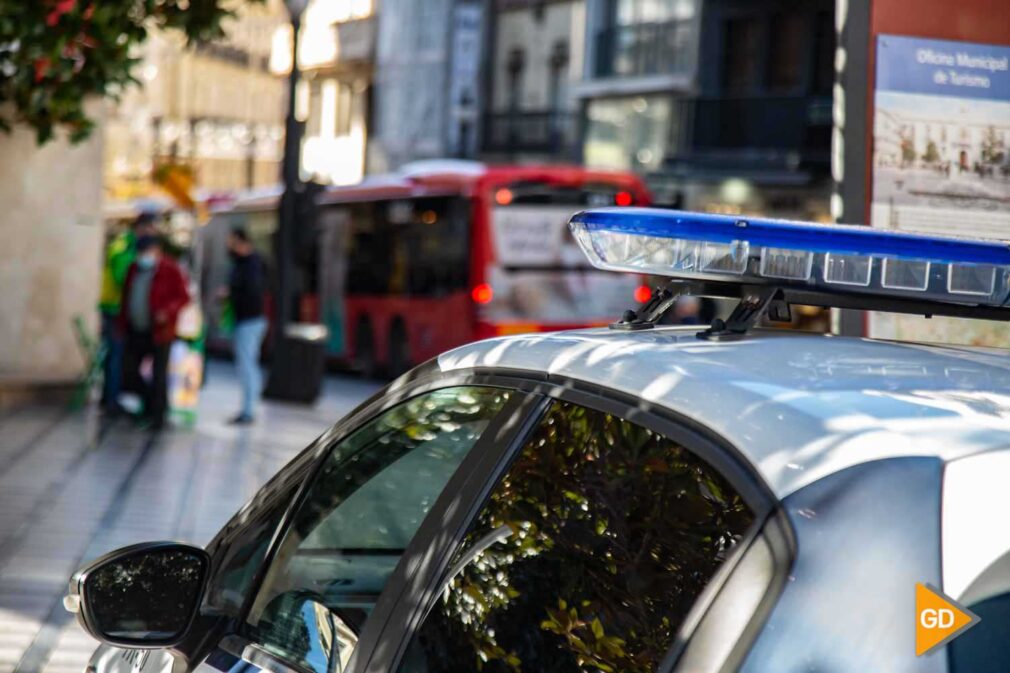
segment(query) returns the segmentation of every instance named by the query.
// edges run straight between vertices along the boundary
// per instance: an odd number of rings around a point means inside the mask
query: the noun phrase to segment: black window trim
[[[767,544],[773,559],[774,570],[763,596],[728,655],[720,670],[736,671],[742,665],[783,589],[795,555],[795,539],[785,511],[779,507],[769,512],[763,519],[757,518],[699,596],[663,660],[656,670],[660,673],[677,673],[681,655],[686,651],[698,628],[705,620],[711,607],[717,600],[734,574],[742,571],[738,566],[756,542],[761,538]]]
[[[776,564],[774,579],[730,658],[742,661],[779,596],[796,551],[794,536],[777,498],[757,472],[730,442],[695,420],[623,392],[550,373],[478,367],[458,370],[444,376],[432,360],[394,384],[390,388],[412,389],[412,383],[427,389],[459,385],[499,385],[530,393],[528,410],[507,442],[497,442],[495,460],[485,460],[481,471],[468,475],[466,507],[459,507],[467,516],[455,518],[454,525],[440,527],[442,537],[438,542],[439,563],[423,576],[412,574],[408,577],[399,564],[376,605],[376,615],[381,603],[386,603],[381,628],[378,619],[369,619],[347,669],[348,673],[391,673],[399,662],[442,583],[452,557],[461,542],[466,529],[553,399],[574,403],[633,422],[676,441],[708,463],[730,482],[754,513],[754,522],[694,605],[658,670],[671,672],[694,632],[746,550],[761,533],[771,545]],[[413,549],[431,548],[430,514],[409,546]]]
[[[444,574],[468,524],[477,513],[493,483],[488,478],[511,453],[512,447],[524,439],[547,406],[547,400],[541,396],[514,389],[513,395],[495,418],[452,476],[409,544],[379,597],[364,628],[346,669],[350,673],[361,670],[375,652],[382,650],[385,633],[412,633],[413,616],[427,604],[436,585],[434,581]],[[488,383],[470,385],[494,385]]]

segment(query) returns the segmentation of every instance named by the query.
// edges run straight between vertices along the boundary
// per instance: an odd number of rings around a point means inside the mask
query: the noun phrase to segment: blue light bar
[[[794,286],[831,291],[919,298],[950,303],[1005,306],[1010,295],[1010,247],[1005,243],[945,237],[937,237],[852,226],[830,225],[641,208],[607,208],[579,212],[571,218],[570,227],[589,260],[599,268],[669,276],[684,279]]]

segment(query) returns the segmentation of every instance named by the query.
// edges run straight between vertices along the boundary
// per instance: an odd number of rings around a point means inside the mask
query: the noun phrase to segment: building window
[[[306,135],[332,138],[349,135],[351,132],[353,115],[357,94],[352,83],[344,82],[334,79],[327,79],[312,84],[311,91],[312,100],[310,108],[310,114],[306,129]]]
[[[696,41],[696,27],[691,19],[696,15],[697,0],[619,0],[612,4],[612,12],[609,23],[596,36],[595,72],[598,77],[614,77],[685,73],[692,63],[690,52]]]
[[[814,36],[814,53],[813,93],[826,95],[831,93],[834,83],[835,69],[834,65],[836,45],[836,35],[833,12],[827,11],[817,12],[815,19]]]
[[[325,138],[332,138],[336,136],[337,114],[337,101],[340,88],[337,81],[331,79],[325,81],[322,86],[320,110],[319,135]]]
[[[758,63],[760,59],[760,33],[761,25],[756,17],[741,17],[728,20],[724,25],[723,76],[723,86],[727,92],[736,93],[751,91],[758,85]]]
[[[506,65],[508,86],[508,105],[509,109],[514,111],[520,109],[521,105],[522,81],[522,77],[525,66],[525,51],[520,48],[515,48],[510,51]]]
[[[775,14],[771,21],[768,61],[767,86],[772,91],[787,91],[797,89],[801,84],[801,67],[805,60],[803,56],[803,47],[806,31],[804,16],[797,12]]]
[[[324,118],[323,83],[319,80],[306,78],[299,83],[300,89],[300,102],[303,111],[299,118],[306,122],[305,132],[307,136],[316,136],[321,134],[324,125],[323,118]]]
[[[353,85],[349,83],[340,83],[336,112],[336,134],[339,136],[345,136],[350,134],[351,128],[352,113],[355,94]]]
[[[661,168],[664,158],[675,153],[680,146],[682,111],[682,105],[673,98],[666,96],[637,96],[591,100],[587,109],[586,131],[584,154],[587,165],[598,168],[626,170],[653,171]]]
[[[614,7],[615,23],[619,25],[630,25],[646,23],[660,23],[670,21],[683,21],[693,17],[696,9],[696,0],[617,0]]]
[[[548,99],[551,111],[557,111],[563,108],[566,95],[566,82],[565,71],[569,62],[569,48],[567,40],[558,40],[553,46],[548,64],[549,68]]]

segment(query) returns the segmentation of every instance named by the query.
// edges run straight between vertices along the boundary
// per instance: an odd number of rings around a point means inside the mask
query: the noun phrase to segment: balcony
[[[683,144],[684,150],[675,154],[666,164],[675,172],[698,177],[710,172],[716,178],[722,173],[753,174],[758,180],[789,181],[789,175],[798,180],[805,176],[827,174],[829,170],[832,128],[832,100],[830,96],[784,96],[762,95],[694,99],[686,103],[690,134]]]
[[[335,42],[335,60],[341,63],[366,61],[372,61],[375,48],[376,36],[376,22],[373,16],[340,22],[334,25],[336,37]]]
[[[657,23],[643,23],[628,25],[615,25],[602,30],[596,36],[595,76],[603,78],[612,77],[636,77],[658,75],[689,74],[692,62],[691,53],[693,42],[694,23],[686,21],[670,21]]]
[[[486,114],[484,118],[483,141],[483,152],[490,153],[515,154],[517,153],[547,154],[557,158],[571,158],[576,147],[577,117],[574,113],[553,111],[518,111],[514,112],[494,113]]]

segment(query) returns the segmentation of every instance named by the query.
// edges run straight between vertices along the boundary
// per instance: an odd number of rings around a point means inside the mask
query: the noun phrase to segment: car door
[[[211,575],[202,602],[200,617],[191,632],[191,637],[175,653],[165,649],[147,650],[133,650],[102,644],[93,654],[87,670],[97,673],[171,673],[185,668],[187,660],[199,660],[210,646],[236,624],[274,535],[302,485],[310,478],[323,450],[331,443],[336,428],[323,435],[293,459],[256,492],[252,498],[227,522],[205,548],[212,559]]]
[[[374,609],[397,568],[425,563],[424,555],[445,542],[439,536],[446,523],[469,505],[474,474],[483,474],[485,461],[522,428],[520,422],[538,402],[538,396],[499,386],[475,384],[472,377],[465,386],[445,381],[394,393],[407,399],[375,415],[331,445],[275,535],[244,596],[240,615],[194,663],[201,672],[227,670],[322,673],[345,670],[363,630],[372,621],[386,619]]]
[[[596,394],[581,394],[571,384],[549,391],[553,398],[490,475],[478,506],[473,507],[444,564],[413,580],[412,591],[399,595],[391,615],[373,647],[358,651],[360,669],[372,673],[583,671],[721,670],[739,661],[778,591],[789,564],[788,542],[777,528],[774,499],[731,451],[711,437],[669,417]],[[673,669],[681,658],[691,660],[690,669]],[[698,647],[690,648],[695,631],[699,632]],[[725,636],[713,648],[713,632]]]

